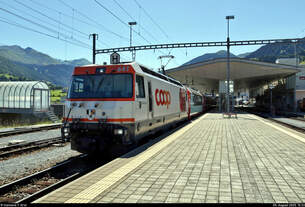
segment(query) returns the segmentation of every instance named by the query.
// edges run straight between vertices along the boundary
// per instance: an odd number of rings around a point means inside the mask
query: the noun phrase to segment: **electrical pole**
[[[96,41],[98,38],[98,34],[97,34],[93,33],[95,34],[90,34],[89,36],[89,40],[92,35],[93,39],[93,59],[92,63],[95,64],[96,49]]]
[[[132,45],[132,26],[137,24],[137,22],[128,22],[128,23],[130,26],[130,48]],[[136,55],[135,50],[132,50],[132,61],[135,61],[135,57]]]
[[[293,104],[293,110],[296,114],[297,110],[297,106],[296,93],[296,86],[297,76],[295,73],[294,77],[295,77],[294,81],[295,79],[294,84],[294,88],[293,101],[294,99]],[[297,47],[297,40],[294,44],[295,62],[295,67],[298,68],[299,60],[298,62]]]

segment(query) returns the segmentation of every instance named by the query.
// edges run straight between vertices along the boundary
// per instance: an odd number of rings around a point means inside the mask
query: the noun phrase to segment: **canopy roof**
[[[257,61],[238,58],[230,58],[230,79],[234,81],[234,86],[235,90],[242,88],[254,88],[267,83],[278,79],[287,77],[301,71],[292,66],[269,63]],[[226,80],[227,60],[226,58],[221,58],[202,62],[194,64],[186,65],[166,70],[166,74],[180,81],[184,84],[186,84],[203,91],[207,89],[214,90],[218,91],[219,84],[219,80]]]

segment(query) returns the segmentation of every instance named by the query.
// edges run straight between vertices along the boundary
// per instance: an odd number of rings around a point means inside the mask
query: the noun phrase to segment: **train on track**
[[[80,152],[87,153],[101,152],[117,146],[129,146],[137,143],[144,137],[162,129],[166,129],[184,120],[190,119],[194,115],[201,113],[209,109],[209,97],[203,96],[200,92],[182,85],[179,81],[149,69],[135,62],[110,65],[92,65],[77,67],[74,70],[65,108],[65,115],[62,133],[63,135],[67,130],[71,141],[71,148]]]

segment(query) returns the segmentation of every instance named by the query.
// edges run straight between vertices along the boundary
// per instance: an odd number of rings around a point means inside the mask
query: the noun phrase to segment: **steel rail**
[[[8,193],[20,188],[20,187],[25,186],[32,183],[36,180],[40,179],[53,173],[62,173],[69,170],[68,166],[71,165],[75,166],[74,162],[80,161],[88,157],[88,155],[87,154],[83,154],[70,159],[63,162],[54,166],[36,173],[25,177],[4,185],[0,187],[0,196],[2,196]],[[30,202],[47,193],[79,177],[89,171],[84,169],[84,171],[75,173],[60,181],[55,183],[50,186],[31,195],[18,201],[19,203]]]
[[[62,138],[60,137],[56,137],[54,138],[46,139],[42,140],[38,140],[36,141],[30,142],[14,145],[9,146],[1,148],[0,149],[0,158],[3,158],[18,154],[25,153],[23,152],[31,151],[39,149],[50,146],[52,144],[60,143],[63,142]]]
[[[242,110],[255,115],[259,116],[263,118],[279,124],[295,130],[300,132],[305,133],[305,129],[282,121],[278,120],[274,119],[276,118],[271,117],[265,113],[258,112],[256,111],[251,110],[253,109],[247,108],[242,108],[244,109],[240,109]],[[284,117],[286,118],[299,121],[305,121],[305,120],[301,120],[296,118],[297,117]]]
[[[26,128],[15,128],[15,129],[10,131],[6,131],[0,132],[0,137],[5,137],[13,135],[29,133],[45,130],[48,130],[60,128],[62,125],[61,123],[59,124],[50,125],[38,127]]]

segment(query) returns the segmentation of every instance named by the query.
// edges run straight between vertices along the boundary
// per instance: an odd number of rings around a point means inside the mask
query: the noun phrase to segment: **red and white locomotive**
[[[65,128],[68,128],[72,149],[86,153],[90,153],[103,151],[116,145],[127,146],[136,143],[145,136],[154,133],[162,128],[168,127],[176,123],[190,118],[191,113],[199,113],[203,111],[203,99],[200,93],[185,87],[178,81],[149,69],[134,62],[111,65],[92,65],[76,67],[73,74],[66,103],[65,118],[66,123]]]

